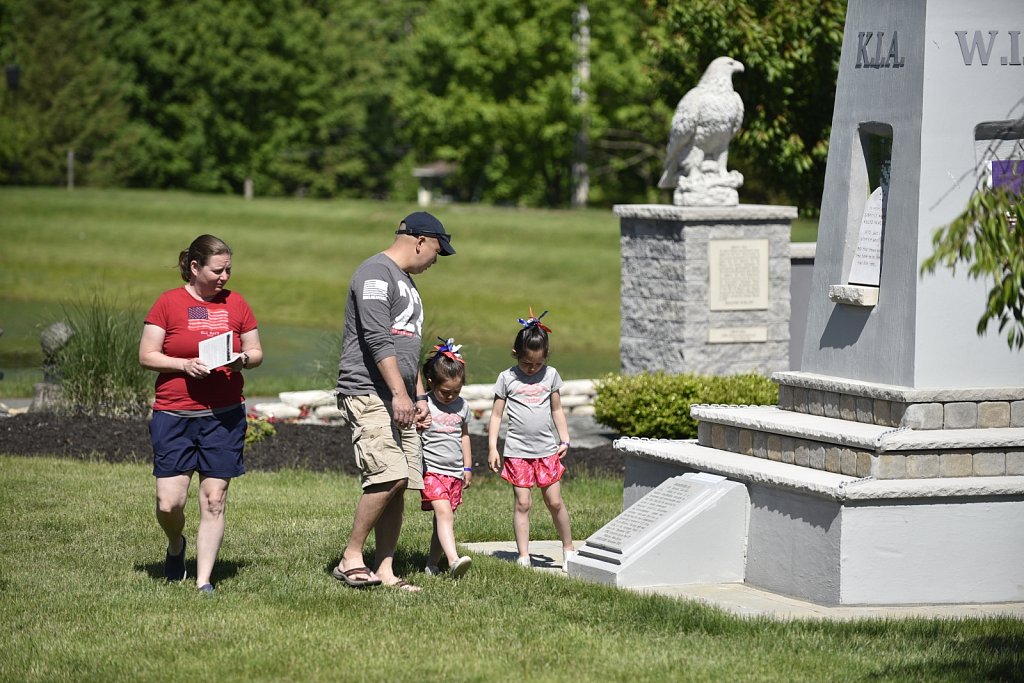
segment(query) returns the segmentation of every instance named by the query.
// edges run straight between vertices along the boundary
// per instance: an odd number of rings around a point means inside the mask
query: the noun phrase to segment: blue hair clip
[[[524,328],[538,327],[547,333],[552,333],[551,329],[539,321],[549,312],[546,310],[539,316],[535,317],[531,306],[529,310],[529,317],[526,319],[519,318],[518,321]]]
[[[465,362],[461,355],[460,351],[463,345],[455,345],[453,337],[446,339],[439,337],[437,339],[443,343],[435,346],[435,359],[442,355],[464,364]]]

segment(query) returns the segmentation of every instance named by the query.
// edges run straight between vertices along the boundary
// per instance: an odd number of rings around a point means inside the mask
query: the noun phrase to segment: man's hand
[[[394,396],[392,402],[392,409],[393,421],[399,428],[406,429],[414,427],[416,422],[416,409],[414,404],[410,397],[406,394]]]

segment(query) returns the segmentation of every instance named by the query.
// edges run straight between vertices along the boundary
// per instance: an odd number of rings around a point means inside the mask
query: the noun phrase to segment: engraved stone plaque
[[[665,481],[587,539],[587,545],[626,555],[632,549],[645,542],[660,530],[662,525],[672,520],[679,511],[700,501],[709,493],[710,485],[697,480],[677,477]]]
[[[769,239],[731,239],[727,240],[710,240],[708,244],[709,274],[709,310],[760,310],[768,308],[769,262]]]
[[[767,342],[768,338],[768,330],[767,326],[749,326],[745,327],[717,328],[710,328],[708,331],[708,343],[712,344],[731,343],[760,343]]]
[[[862,215],[857,246],[850,272],[848,283],[874,286],[878,286],[879,282],[885,212],[885,186],[880,186],[873,191],[867,201]]]

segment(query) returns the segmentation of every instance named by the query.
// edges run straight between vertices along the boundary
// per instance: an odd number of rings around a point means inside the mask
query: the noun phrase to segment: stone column
[[[613,210],[620,219],[621,249],[621,316],[620,356],[623,373],[663,370],[669,372],[725,375],[747,372],[769,373],[789,369],[790,269],[791,220],[798,215],[794,206],[740,205],[729,207],[681,207],[666,205],[617,205]]]

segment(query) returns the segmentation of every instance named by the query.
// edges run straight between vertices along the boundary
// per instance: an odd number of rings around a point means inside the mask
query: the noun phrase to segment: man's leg
[[[375,528],[391,501],[405,491],[405,480],[370,485],[364,488],[356,509],[351,534],[338,566],[341,571],[346,571],[366,565],[363,555],[363,548],[371,530]],[[365,578],[376,578],[371,571],[369,576],[355,575],[350,578],[361,581]],[[402,500],[401,494],[397,499]]]
[[[393,558],[398,542],[404,515],[404,495],[406,480],[402,480],[400,489],[390,499],[378,519],[374,527],[376,550],[375,558],[377,567],[376,572],[378,577],[386,584],[394,583],[400,579],[393,572]]]

